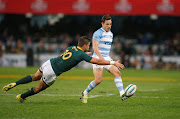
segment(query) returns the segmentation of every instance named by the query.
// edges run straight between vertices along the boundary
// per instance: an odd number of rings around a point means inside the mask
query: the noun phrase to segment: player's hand
[[[85,52],[86,54],[91,55],[93,53],[91,52]]]
[[[105,60],[104,57],[100,56],[102,57],[99,57],[99,59]]]
[[[119,63],[119,59],[117,62],[116,60],[114,65],[119,69],[124,69],[125,68],[123,64]]]

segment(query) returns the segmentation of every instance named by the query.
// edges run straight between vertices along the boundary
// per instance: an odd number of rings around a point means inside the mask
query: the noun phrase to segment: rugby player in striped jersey
[[[110,61],[112,60],[109,55],[111,47],[111,46],[113,39],[113,33],[111,32],[112,20],[111,16],[107,14],[102,17],[102,23],[101,21],[102,27],[98,29],[98,30],[93,33],[92,44],[93,44],[93,48],[94,52],[92,57],[100,59],[104,59]],[[114,76],[114,80],[116,87],[117,87],[120,94],[120,96],[123,101],[128,98],[124,95],[124,93],[123,84],[120,71],[119,70],[116,66],[112,65],[103,65],[93,64],[93,71],[95,79],[92,81],[90,83],[87,87],[82,93],[83,97],[82,99],[82,103],[87,103],[88,93],[92,90],[98,85],[101,83],[103,74],[103,68],[107,70],[109,72]]]

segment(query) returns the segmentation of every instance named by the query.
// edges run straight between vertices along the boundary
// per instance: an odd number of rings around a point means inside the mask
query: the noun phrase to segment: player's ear
[[[102,25],[105,23],[101,22]]]
[[[87,44],[85,44],[81,47],[84,48],[85,48]]]

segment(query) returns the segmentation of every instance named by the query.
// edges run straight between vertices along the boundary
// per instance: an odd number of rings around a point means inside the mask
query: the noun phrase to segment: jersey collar
[[[77,48],[83,51],[78,45]]]
[[[102,27],[101,28],[102,30],[106,32]]]
[[[109,32],[111,31],[106,32],[108,31],[106,31],[101,27],[101,28],[103,31],[108,33]]]

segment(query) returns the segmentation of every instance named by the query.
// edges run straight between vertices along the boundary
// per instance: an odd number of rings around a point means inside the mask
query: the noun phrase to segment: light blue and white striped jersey
[[[107,32],[101,28],[99,29],[93,33],[93,40],[95,40],[99,42],[99,45],[98,46],[100,54],[104,57],[108,57],[110,52],[111,46],[113,39],[113,33],[111,31]],[[94,51],[93,56],[97,56],[95,52]]]

